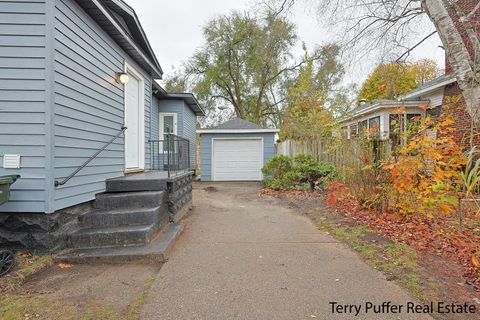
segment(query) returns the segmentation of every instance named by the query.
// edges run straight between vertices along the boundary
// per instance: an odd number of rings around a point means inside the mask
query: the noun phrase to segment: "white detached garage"
[[[279,131],[278,129],[264,128],[252,123],[239,118],[235,118],[229,121],[212,128],[197,130],[200,135],[200,172],[202,181],[259,181],[263,179],[261,169],[273,156],[275,152],[275,134]]]

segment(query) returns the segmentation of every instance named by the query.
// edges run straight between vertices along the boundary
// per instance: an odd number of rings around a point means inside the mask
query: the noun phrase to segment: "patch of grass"
[[[347,227],[343,227],[336,225],[332,225],[321,219],[318,223],[321,229],[333,235],[333,236],[346,242],[350,245],[354,247],[361,245],[361,237],[368,232],[370,232],[370,229],[364,226]]]
[[[106,320],[117,320],[121,318],[119,316],[112,306],[107,305],[103,304],[103,302],[99,300],[88,300],[82,310],[78,310],[79,314],[70,318],[74,319],[89,320],[99,319]]]
[[[140,308],[145,304],[146,300],[147,299],[151,288],[155,281],[157,277],[158,273],[155,273],[147,280],[142,291],[137,297],[131,305],[129,309],[128,316],[129,319],[138,319],[140,314]]]
[[[386,251],[387,255],[391,258],[392,262],[395,266],[399,266],[407,269],[413,271],[418,271],[418,266],[416,262],[415,262],[417,258],[417,254],[416,250],[409,246],[405,244],[399,243],[395,243],[387,246]]]
[[[91,320],[95,319],[114,320],[120,319],[113,307],[103,304],[101,300],[78,301],[77,300],[71,301],[64,299],[53,298],[48,295],[31,295],[15,294],[16,290],[20,288],[28,278],[42,270],[53,265],[53,258],[51,255],[41,256],[35,256],[19,252],[16,256],[16,265],[15,270],[1,279],[1,288],[3,293],[0,297],[0,319],[16,320],[35,319],[72,319]]]
[[[45,304],[46,298],[38,296],[30,297],[22,296],[18,296],[10,294],[3,294],[0,298],[0,319],[9,319],[14,320],[19,319],[23,319],[28,318],[31,314],[33,319],[36,315],[37,311],[41,310],[41,306]]]
[[[324,219],[318,221],[318,226],[335,237],[345,242],[360,254],[366,261],[371,266],[391,276],[396,279],[411,292],[413,296],[421,302],[427,302],[431,300],[422,295],[422,285],[418,274],[420,269],[417,263],[417,252],[411,247],[405,244],[399,243],[388,243],[370,242],[365,239],[367,234],[374,232],[367,227],[361,226],[348,227],[337,224],[330,224]]]
[[[5,275],[0,284],[1,290],[4,292],[8,292],[19,288],[25,281],[27,279],[36,273],[52,265],[53,263],[53,258],[51,255],[39,256],[35,256],[28,254],[21,253],[17,253],[15,259],[16,266],[14,270],[9,274]]]
[[[358,245],[354,247],[355,250],[359,252],[363,255],[369,259],[373,260],[377,258],[377,254],[376,249],[373,245],[368,245],[364,244],[362,245]]]
[[[101,300],[91,300],[83,302],[53,299],[46,295],[37,295],[29,296],[9,294],[5,294],[0,297],[0,319],[16,320],[35,319],[68,319],[91,320],[97,319],[108,320],[116,320],[121,319],[112,307],[105,305]]]

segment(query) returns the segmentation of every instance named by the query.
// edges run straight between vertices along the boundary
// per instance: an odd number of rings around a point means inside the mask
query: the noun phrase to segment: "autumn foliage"
[[[407,140],[409,141],[399,148],[398,153],[389,163],[384,165],[383,169],[389,172],[392,184],[389,196],[393,206],[402,213],[407,214],[419,213],[432,217],[436,214],[450,214],[457,208],[458,202],[457,192],[461,191],[459,181],[461,168],[466,164],[466,159],[460,146],[455,143],[450,133],[456,129],[451,127],[453,122],[449,117],[435,123],[430,118],[426,118],[415,129],[415,135]]]
[[[394,147],[391,158],[385,161],[372,155],[372,144],[365,144],[368,148],[361,153],[360,164],[343,181],[330,184],[326,203],[334,206],[356,222],[363,224],[396,241],[402,242],[434,254],[438,254],[461,265],[464,269],[464,276],[480,284],[480,224],[478,220],[478,213],[474,212],[469,216],[470,223],[466,225],[459,222],[459,201],[465,197],[465,184],[462,178],[468,176],[473,181],[472,175],[478,175],[478,170],[467,171],[468,167],[476,168],[476,162],[468,157],[466,153],[453,137],[455,131],[451,118],[444,116],[435,121],[429,119],[412,119],[407,128],[399,131],[400,144]],[[400,110],[399,117],[405,116]]]
[[[436,78],[439,74],[439,69],[434,60],[427,59],[423,59],[411,64],[407,63],[399,63],[379,64],[362,85],[357,99],[366,99],[369,103],[376,99],[394,99],[408,92],[421,86],[425,83]]]
[[[395,212],[383,213],[362,207],[351,194],[350,188],[343,183],[335,182],[330,184],[327,204],[333,206],[347,218],[359,224],[368,226],[383,236],[398,242],[405,243],[419,250],[440,256],[461,266],[463,270],[462,276],[473,282],[480,283],[480,253],[479,249],[480,237],[480,227],[459,229],[453,224],[451,219],[433,219],[423,215],[405,215]],[[480,291],[480,285],[475,285],[476,290]]]

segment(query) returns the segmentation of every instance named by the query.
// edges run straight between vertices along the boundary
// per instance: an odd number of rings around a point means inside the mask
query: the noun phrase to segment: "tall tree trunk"
[[[434,24],[442,41],[446,51],[447,57],[451,65],[459,86],[463,93],[467,105],[468,111],[475,122],[480,124],[480,83],[479,79],[480,71],[479,64],[480,56],[474,56],[480,52],[480,47],[477,41],[471,41],[473,47],[472,56],[468,51],[460,30],[458,30],[447,8],[448,4],[446,0],[422,0],[422,3],[427,13]],[[459,16],[460,21],[468,18],[465,16]]]

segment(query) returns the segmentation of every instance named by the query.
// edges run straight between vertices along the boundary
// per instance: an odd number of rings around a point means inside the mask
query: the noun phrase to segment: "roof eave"
[[[359,117],[372,113],[372,112],[401,107],[408,107],[412,108],[417,107],[424,104],[427,104],[431,101],[425,100],[420,100],[398,101],[392,101],[393,102],[386,104],[377,104],[373,105],[368,108],[361,110],[361,112],[355,113],[345,118],[339,120],[338,123],[343,123],[351,121]]]
[[[161,75],[163,75],[163,71],[160,64],[157,59],[153,49],[149,41],[141,24],[140,20],[137,15],[133,8],[131,7],[126,3],[122,0],[110,0],[116,2],[119,6],[123,5],[123,7],[127,8],[131,12],[124,11],[130,14],[134,19],[137,29],[141,34],[151,56],[151,57],[157,65]]]
[[[167,97],[175,99],[180,99],[184,100],[187,105],[195,112],[197,116],[205,116],[205,112],[204,110],[193,93],[190,93],[187,92],[183,93],[168,93]]]
[[[117,6],[123,10],[127,14],[131,16],[136,22],[138,30],[142,35],[143,41],[146,42],[150,51],[148,55],[139,47],[135,41],[120,25],[100,0],[75,0],[88,14],[93,8],[87,4],[89,3],[93,4],[96,11],[107,19],[109,26],[113,27],[119,35],[109,35],[117,42],[119,37],[127,43],[124,45],[120,45],[126,52],[133,51],[133,53],[129,53],[129,55],[147,70],[150,72],[153,77],[161,79],[163,75],[163,71],[160,66],[153,51],[149,45],[145,34],[133,9],[127,5],[123,1],[115,0],[110,0]]]
[[[159,84],[155,81],[153,81],[153,88],[154,90],[153,94],[158,98],[162,100],[169,100],[167,99],[176,100],[183,100],[195,114],[197,116],[205,116],[205,112],[199,103],[194,94],[190,93],[169,93]]]
[[[445,86],[453,83],[456,82],[456,78],[454,77],[445,80],[434,85],[423,88],[424,89],[420,88],[420,89],[410,93],[408,93],[400,97],[399,96],[399,100],[406,100],[416,98],[426,94],[430,93],[439,89]]]

